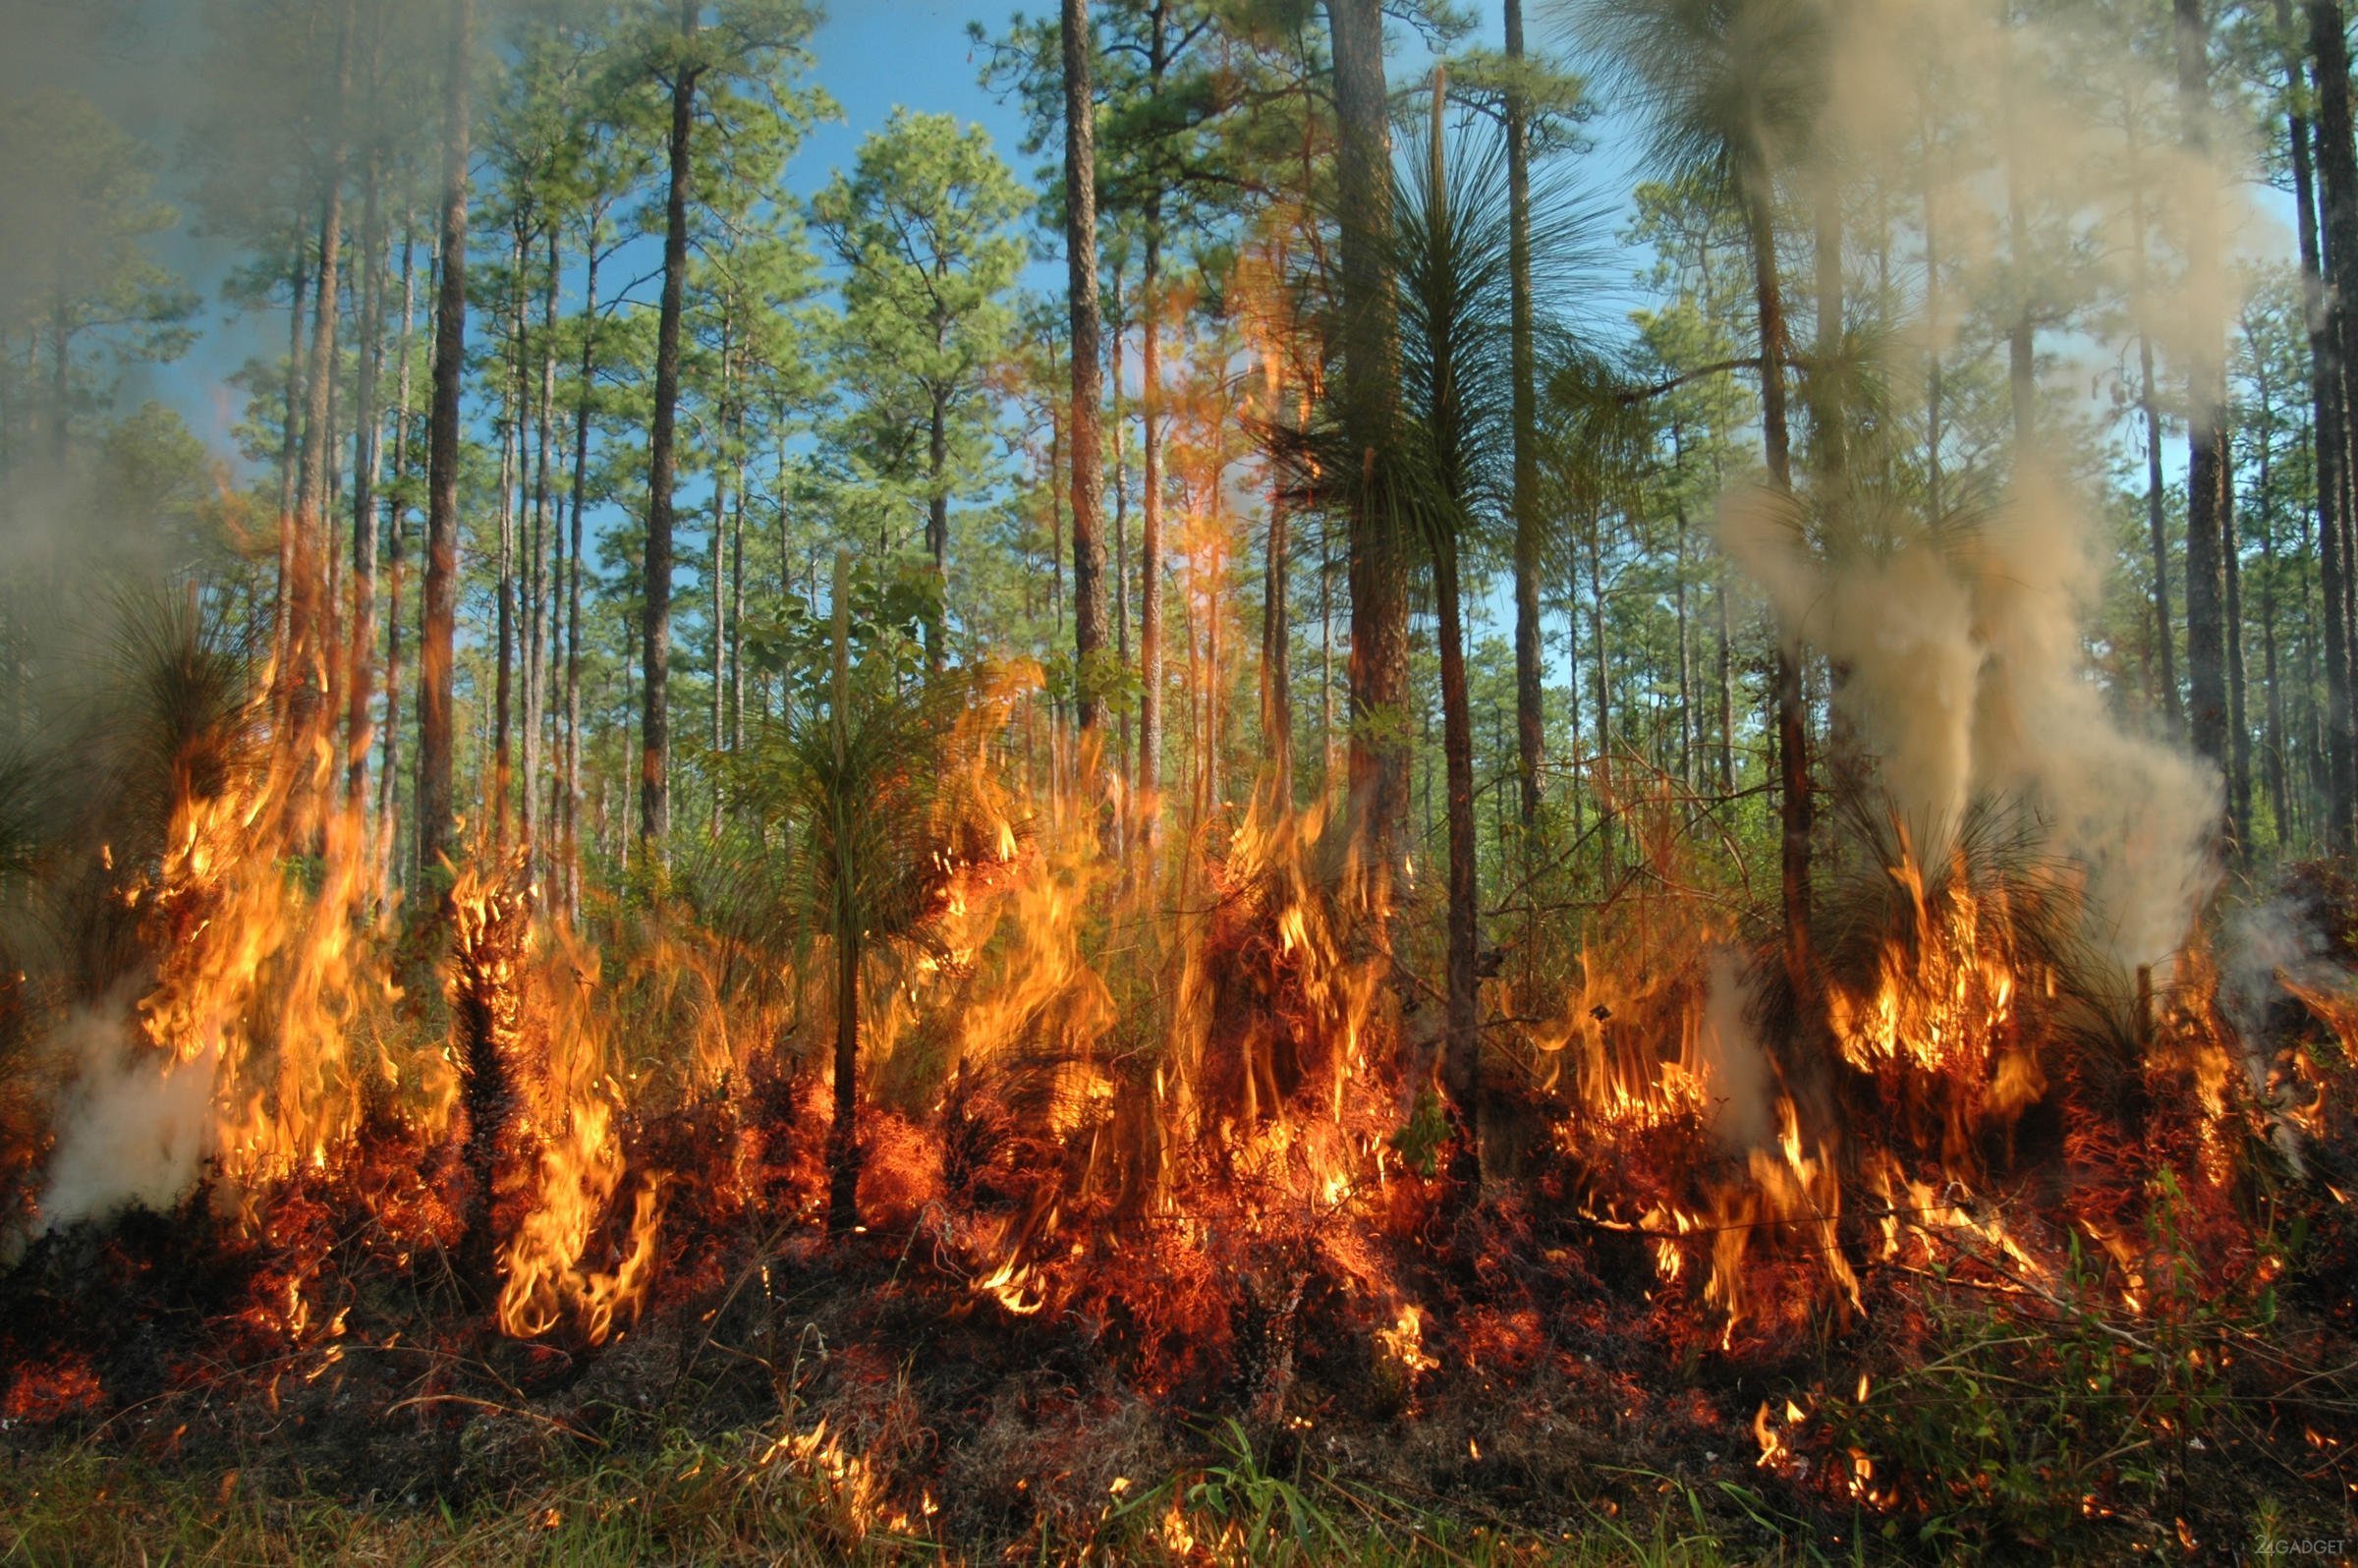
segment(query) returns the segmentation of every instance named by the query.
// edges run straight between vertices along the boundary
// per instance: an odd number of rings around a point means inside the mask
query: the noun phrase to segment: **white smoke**
[[[2217,771],[2121,724],[2085,667],[2080,631],[2101,580],[2076,510],[2035,476],[2025,477],[2000,513],[1970,530],[1907,529],[1844,559],[1804,548],[1785,510],[1758,491],[1732,493],[1722,505],[1720,539],[1729,556],[1767,594],[1789,644],[1813,646],[1847,670],[1833,697],[1840,715],[1857,730],[1924,864],[1944,860],[1970,802],[1991,797],[2026,801],[2048,822],[2048,847],[2082,869],[2090,939],[2125,973],[2147,964],[2164,972],[2218,874],[2211,846],[2222,800]]]
[[[169,1210],[195,1184],[211,1137],[212,1061],[208,1056],[183,1062],[135,1039],[126,1013],[86,1010],[73,1014],[51,1041],[73,1076],[56,1102],[56,1140],[39,1207],[41,1230],[59,1229],[84,1220],[105,1220],[135,1206]]]
[[[1742,1149],[1766,1147],[1770,1137],[1771,1066],[1753,1026],[1756,998],[1742,960],[1736,952],[1721,948],[1712,953],[1707,970],[1706,1002],[1697,1038],[1697,1067],[1715,1135],[1729,1148]]]
[[[1833,701],[1875,761],[1922,862],[1938,864],[1977,800],[2022,801],[2048,824],[2047,848],[2082,869],[2091,944],[2122,970],[2166,969],[2218,876],[2212,845],[2223,791],[2216,769],[2128,728],[2087,669],[2083,635],[2104,584],[2094,504],[2055,479],[2066,444],[2051,408],[2030,409],[2031,450],[2015,452],[2002,505],[1969,523],[1891,516],[1889,496],[1866,498],[1805,544],[1791,504],[1742,487],[1721,501],[1721,546],[1770,602],[1788,649],[1812,648],[1841,670]],[[2037,350],[2050,362],[2102,354],[2105,333],[2143,332],[2162,359],[2162,397],[2173,405],[2190,380],[2216,375],[2238,302],[2230,257],[2273,236],[2245,194],[2249,133],[2214,112],[2194,140],[2165,58],[2125,46],[2093,12],[2029,23],[2000,0],[1847,0],[1814,167],[1794,171],[1801,190],[1829,175],[1847,188],[1898,192],[1907,214],[1930,213],[1938,240],[1939,285],[1876,328],[1898,414],[1935,364],[1955,373],[1969,348],[1962,328],[1978,309],[2008,321],[2016,306],[2038,323]],[[1949,498],[1992,485],[1948,453]],[[2212,39],[2214,99],[2228,103],[2223,39]]]

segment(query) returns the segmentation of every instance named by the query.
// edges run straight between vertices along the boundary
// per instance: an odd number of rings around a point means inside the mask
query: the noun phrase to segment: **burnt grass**
[[[2207,1157],[2185,1085],[2151,1076],[2102,1113],[2065,1072],[2023,1135],[1975,1203],[2054,1266],[2026,1280],[1977,1241],[1892,1252],[1876,1202],[1849,1172],[1832,1246],[1858,1285],[1854,1304],[1803,1231],[1763,1232],[1747,1252],[1739,1321],[1707,1297],[1711,1237],[1690,1237],[1675,1274],[1626,1215],[1739,1174],[1694,1127],[1584,1132],[1581,1108],[1499,1066],[1485,1087],[1485,1125],[1502,1152],[1478,1191],[1405,1155],[1338,1202],[1311,1202],[1231,1148],[1178,1150],[1161,1203],[1075,1153],[1091,1140],[1051,1134],[1020,1083],[958,1083],[923,1125],[879,1108],[863,1114],[862,1232],[827,1236],[824,1088],[788,1056],[683,1103],[620,1119],[627,1178],[583,1263],[615,1264],[638,1182],[661,1187],[660,1244],[644,1300],[606,1342],[504,1336],[468,1254],[464,1131],[429,1139],[387,1105],[335,1160],[263,1194],[196,1190],[170,1214],[140,1210],[30,1239],[0,1269],[0,1501],[69,1457],[134,1466],[196,1490],[321,1498],[387,1520],[524,1502],[592,1468],[706,1440],[758,1454],[767,1439],[815,1434],[864,1468],[859,1509],[956,1560],[1212,1559],[1142,1534],[1141,1500],[1181,1507],[1206,1476],[1278,1478],[1342,1516],[1395,1523],[1413,1541],[1487,1533],[1518,1561],[1564,1542],[1702,1536],[1724,1558],[2213,1559],[2286,1540],[2358,1540],[2358,1082],[2326,1020],[2295,1007],[2269,1022],[2278,1053],[2307,1052],[2317,1079],[2315,1133],[2296,1167],[2271,1153],[2264,1123]],[[1279,1042],[1285,1119],[1302,1126],[1335,1114],[1306,1036]],[[2302,887],[2355,970],[2358,889],[2320,869]],[[1292,1016],[1284,977],[1243,963],[1238,1021]],[[11,1134],[0,1179],[8,1212],[27,1212],[38,1142]],[[1848,1126],[1894,1140],[1866,1079],[1836,1088]],[[1397,1099],[1372,1092],[1349,1111],[1363,1148],[1390,1135]],[[491,1206],[492,1228],[512,1235],[530,1187],[511,1180]],[[1015,1245],[1031,1279],[1011,1300],[986,1278]],[[2113,1258],[2082,1241],[2092,1215],[2136,1244]],[[1766,1408],[1787,1453],[1765,1466],[1754,1423]],[[1217,1560],[1278,1557],[1242,1539]]]
[[[671,1204],[651,1301],[606,1345],[503,1338],[462,1281],[446,1226],[463,1180],[454,1152],[409,1146],[383,1129],[352,1171],[293,1186],[243,1228],[201,1191],[171,1215],[141,1212],[37,1239],[0,1279],[0,1441],[20,1476],[67,1449],[112,1455],[197,1482],[235,1470],[248,1489],[319,1495],[389,1515],[522,1496],[582,1465],[688,1434],[826,1430],[953,1556],[981,1559],[1084,1550],[1124,1492],[1236,1461],[1241,1441],[1262,1472],[1537,1543],[1675,1510],[1736,1557],[1850,1547],[1963,1555],[2061,1549],[2063,1542],[1919,1476],[1932,1500],[1862,1508],[1832,1439],[1798,1429],[1805,1464],[1762,1468],[1750,1424],[1761,1405],[1813,1397],[1931,1355],[1921,1276],[1874,1267],[1859,1237],[1865,1313],[1817,1297],[1723,1352],[1700,1304],[1658,1279],[1642,1238],[1582,1219],[1569,1165],[1498,1184],[1479,1203],[1417,1176],[1398,1177],[1349,1224],[1261,1223],[1238,1205],[1191,1221],[1139,1218],[1083,1233],[1061,1303],[1026,1315],[976,1289],[951,1192],[900,1219],[840,1240],[770,1207],[813,1162],[798,1149],[729,1200]],[[2164,1484],[2091,1520],[2074,1555],[2202,1557],[2278,1517],[2295,1536],[2346,1538],[2351,1494],[2339,1447],[2357,1437],[2345,1374],[2317,1379],[2245,1356],[2228,1379],[2235,1419],[2176,1452]],[[2306,1369],[2349,1365],[2358,1229],[2330,1202],[2316,1207],[2269,1332]],[[639,1155],[656,1159],[743,1133],[712,1103],[632,1130]],[[1396,1302],[1368,1288],[1376,1270],[1422,1312],[1421,1370],[1385,1343]],[[404,1173],[410,1235],[387,1228],[389,1172]]]

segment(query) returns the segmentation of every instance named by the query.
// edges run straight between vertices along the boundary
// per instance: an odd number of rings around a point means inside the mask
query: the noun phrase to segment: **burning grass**
[[[1901,833],[1855,832],[1856,887],[1829,900],[1808,995],[1721,897],[1661,866],[1557,973],[1540,928],[1499,967],[1476,1105],[1440,1115],[1419,912],[1372,906],[1318,813],[1250,816],[1146,878],[1108,845],[1143,828],[1070,793],[1033,800],[986,773],[926,795],[894,919],[858,973],[856,1120],[839,1120],[837,969],[826,935],[698,867],[661,896],[552,920],[525,863],[482,852],[455,877],[445,915],[379,905],[358,828],[322,809],[326,759],[260,745],[178,791],[169,831],[99,885],[134,922],[133,961],[103,986],[34,995],[14,1015],[9,1104],[33,1106],[6,1159],[18,1254],[0,1281],[0,1393],[18,1550],[71,1559],[163,1539],[222,1559],[307,1557],[335,1531],[393,1554],[983,1559],[1513,1561],[1858,1549],[2119,1556],[2358,1536],[2350,965],[2358,899],[2322,868],[2157,975],[2116,976],[2082,952],[2070,880],[1990,824],[1927,866]],[[764,820],[735,852],[741,869],[794,835]],[[1485,1142],[1479,1185],[1449,1148],[1471,1126]],[[75,1524],[97,1491],[131,1501]],[[848,1168],[859,1228],[837,1225]]]

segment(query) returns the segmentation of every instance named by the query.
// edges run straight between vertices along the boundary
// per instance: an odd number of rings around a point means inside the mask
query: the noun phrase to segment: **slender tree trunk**
[[[672,84],[663,277],[656,353],[642,640],[644,657],[640,830],[649,870],[662,863],[670,824],[668,694],[674,524],[673,495],[677,476],[676,421],[680,383],[681,327],[687,272],[688,215],[692,180],[691,147],[697,85],[702,68],[684,58],[676,68]],[[683,0],[681,28],[691,47],[697,32],[701,4]]]
[[[928,666],[938,671],[946,659],[946,563],[949,527],[948,510],[948,405],[950,393],[946,386],[936,384],[930,394],[927,447],[927,475],[928,490],[926,541],[935,581],[944,601],[936,603],[924,628]]]
[[[1391,212],[1391,184],[1381,12],[1378,0],[1325,0],[1334,61],[1334,91],[1339,132],[1338,194],[1343,216],[1340,266],[1345,427],[1361,463],[1349,514],[1350,695],[1349,768],[1353,842],[1373,906],[1387,909],[1407,806],[1409,752],[1401,734],[1408,697],[1407,577],[1384,471],[1397,403],[1397,306],[1394,281],[1384,257]]]
[[[745,742],[745,674],[743,652],[747,593],[744,557],[746,505],[750,479],[744,454],[745,411],[741,404],[733,413],[734,438],[730,446],[734,481],[730,531],[730,570],[731,601],[728,645],[730,703],[729,745],[732,752],[743,753]]]
[[[1434,588],[1438,628],[1447,828],[1447,900],[1444,1083],[1460,1136],[1456,1173],[1460,1179],[1479,1183],[1481,1172],[1481,1036],[1479,1003],[1479,903],[1472,724],[1455,537],[1445,532],[1433,541]]]
[[[1102,668],[1105,634],[1105,551],[1102,533],[1101,320],[1097,249],[1093,76],[1094,45],[1086,0],[1062,0],[1061,27],[1065,107],[1064,187],[1071,360],[1071,465],[1078,716],[1084,734],[1097,729],[1106,672]]]
[[[1678,715],[1678,776],[1684,788],[1692,794],[1697,785],[1696,757],[1698,738],[1692,681],[1692,643],[1689,598],[1688,519],[1683,498],[1674,505],[1675,548],[1673,560],[1676,638],[1676,685]]]
[[[1786,970],[1797,996],[1810,994],[1810,875],[1814,811],[1808,753],[1807,711],[1797,651],[1780,639],[1775,665],[1774,705],[1780,787],[1780,877]],[[1748,192],[1744,203],[1753,264],[1761,349],[1762,420],[1767,462],[1771,482],[1782,493],[1791,489],[1790,449],[1784,380],[1786,327],[1767,192]]]
[[[500,481],[495,610],[495,697],[493,714],[493,763],[489,783],[493,844],[503,849],[509,843],[513,789],[514,678],[517,623],[516,537],[524,463],[525,378],[525,296],[526,213],[520,205],[513,219],[509,282],[508,358],[502,389]]]
[[[1123,308],[1119,264],[1112,275],[1108,340],[1110,415],[1113,472],[1111,583],[1113,595],[1113,630],[1116,667],[1126,685],[1131,670],[1130,612],[1127,478],[1123,411],[1124,336],[1127,328]],[[1130,705],[1125,701],[1119,708],[1117,768],[1122,778],[1134,781],[1133,723]]]
[[[2260,582],[2265,717],[2264,766],[2276,846],[2280,853],[2288,846],[2292,834],[2285,761],[2286,731],[2280,680],[2276,601],[2278,567],[2275,546],[2276,526],[2272,472],[2275,412],[2257,334],[2253,334],[2254,363],[2262,367],[2256,379],[2259,402],[2258,485],[2262,573]],[[2285,21],[2279,1],[2279,27]]]
[[[325,587],[330,450],[333,440],[331,398],[335,382],[345,148],[341,107],[350,85],[355,0],[345,0],[337,32],[335,93],[322,175],[322,205],[307,382],[307,404],[289,565],[293,588],[285,590],[288,611],[278,672],[290,744],[307,747],[314,725],[322,723],[327,678],[324,662],[334,653],[322,640],[327,616],[321,597]]]
[[[1290,811],[1294,800],[1289,604],[1290,517],[1282,494],[1270,494],[1264,553],[1264,581],[1261,676],[1261,726],[1267,755],[1272,800],[1279,811]],[[1271,369],[1272,420],[1284,420],[1288,393],[1281,369]]]
[[[1618,813],[1618,794],[1613,780],[1617,771],[1610,730],[1612,709],[1600,536],[1603,525],[1601,510],[1591,508],[1585,541],[1590,580],[1590,637],[1595,698],[1595,762],[1592,773],[1600,782],[1600,829],[1599,834],[1600,882],[1611,885],[1616,859],[1613,823]]]
[[[2009,398],[2015,451],[2019,460],[2033,450],[2036,387],[2034,319],[2026,203],[2021,182],[2025,161],[2012,80],[2020,68],[2009,61],[2006,71],[2007,84],[2002,110],[2005,119],[2007,210],[2010,311],[2007,327]]]
[[[584,561],[586,476],[594,382],[598,265],[600,261],[598,213],[592,210],[586,235],[583,335],[575,415],[574,445],[569,505],[569,552],[572,563],[567,582],[565,676],[566,730],[565,758],[564,867],[565,908],[569,917],[579,916],[581,883],[580,812],[583,800],[581,765],[582,675],[582,574]]]
[[[1942,461],[1944,375],[1942,348],[1945,314],[1937,190],[1935,182],[1934,161],[1937,147],[1937,128],[1928,92],[1920,96],[1924,159],[1922,169],[1923,240],[1925,256],[1924,318],[1929,345],[1926,393],[1927,419],[1926,458],[1928,481],[1928,513],[1937,522],[1944,517]]]
[[[1544,679],[1540,596],[1541,555],[1544,527],[1539,500],[1535,331],[1532,279],[1528,107],[1516,77],[1504,99],[1510,226],[1509,243],[1513,551],[1514,642],[1516,692],[1517,769],[1521,821],[1526,830],[1536,825],[1541,797],[1541,772],[1544,757]],[[1504,0],[1505,50],[1510,63],[1524,60],[1522,0]]]
[[[1732,797],[1735,789],[1735,772],[1733,749],[1733,714],[1734,708],[1732,644],[1726,585],[1723,576],[1714,586],[1716,655],[1715,665],[1717,764],[1719,790],[1722,797]]]
[[[851,836],[849,817],[853,806],[843,777],[848,754],[849,669],[848,636],[849,551],[840,545],[836,553],[833,586],[832,729],[836,778],[830,808],[834,814],[833,922],[837,966],[833,1111],[828,1152],[830,1175],[829,1230],[840,1236],[858,1225],[857,1188],[861,1161],[857,1131],[858,1041],[862,922],[853,900],[854,868],[845,863]]]
[[[279,455],[281,535],[278,556],[280,588],[274,613],[273,647],[283,641],[286,608],[285,588],[292,580],[293,520],[295,513],[306,397],[304,336],[310,243],[300,215],[293,224],[288,344],[283,406],[284,417]],[[58,420],[63,420],[69,406],[61,388],[52,396]]]
[[[1838,533],[1847,528],[1848,445],[1840,364],[1844,349],[1843,221],[1839,168],[1829,161],[1815,174],[1813,250],[1816,321],[1815,363],[1807,376],[1814,463],[1820,493],[1819,508],[1828,529]]]
[[[2147,321],[2150,256],[2141,144],[2132,119],[2129,132],[2131,240],[2135,257],[2132,279],[2132,312],[2137,321],[2139,364],[2139,402],[2146,432],[2146,514],[2154,579],[2153,600],[2162,711],[2171,734],[2181,733],[2184,724],[2176,667],[2169,583],[2170,551],[2164,513],[2163,443],[2154,350]]]
[[[2252,847],[2252,803],[2251,733],[2248,718],[2248,682],[2243,633],[2242,572],[2232,475],[2223,475],[2220,517],[2224,596],[2224,644],[2229,734],[2229,814],[2237,853],[2248,862]],[[2228,449],[2225,435],[2221,436],[2222,461]]]
[[[1332,590],[1335,567],[1332,529],[1322,516],[1319,534],[1320,711],[1320,794],[1331,799],[1337,768],[1337,756],[1334,700],[1333,619]]]
[[[2196,751],[2231,774],[2224,637],[2223,522],[2225,487],[2223,355],[2215,343],[2203,343],[2189,367],[2189,433],[2186,617],[2189,687],[2189,732]],[[2174,0],[2178,81],[2184,146],[2199,161],[2207,155],[2209,99],[2208,28],[2202,0]],[[2212,203],[2205,198],[2193,210],[2188,230],[2188,290],[2198,303],[2218,299],[2221,281]]]
[[[2350,302],[2358,295],[2358,152],[2354,152],[2348,50],[2340,0],[2305,0],[2315,76],[2317,178],[2322,190],[2321,252],[2330,269],[2323,320],[2313,324],[2311,339],[2325,392],[2317,428],[2321,504],[2319,524],[2327,673],[2328,846],[2340,853],[2358,845],[2358,734],[2353,733],[2352,650],[2346,606],[2351,589],[2351,480],[2345,380]],[[2329,466],[2333,483],[2325,483]]]
[[[458,578],[458,469],[460,458],[460,403],[464,373],[470,100],[474,0],[452,0],[451,47],[446,81],[445,146],[431,409],[428,431],[428,520],[421,659],[421,720],[418,852],[420,873],[429,875],[448,848],[453,812],[452,774],[453,655]]]
[[[341,355],[330,362],[339,372],[331,376],[326,424],[326,469],[314,544],[322,570],[316,630],[317,655],[311,664],[319,678],[321,703],[316,721],[318,737],[332,744],[342,713],[344,662],[342,596],[347,590],[344,554],[334,523],[344,495],[343,447],[338,435],[345,416]],[[333,784],[331,764],[318,770],[319,805],[326,808]],[[347,266],[338,293],[339,308],[358,293]],[[348,312],[353,320],[339,322],[339,332],[348,337],[358,332],[358,305]]]
[[[363,250],[365,278],[362,318],[356,437],[351,612],[347,646],[346,805],[357,818],[366,806],[368,761],[373,743],[374,653],[379,525],[377,489],[380,473],[382,414],[378,389],[383,358],[383,284],[389,239],[381,222],[381,159],[373,148],[368,159],[364,197]]]
[[[2146,509],[2154,577],[2153,599],[2162,712],[2172,733],[2182,730],[2183,722],[2175,660],[2169,581],[2169,541],[2164,513],[2164,482],[2162,475],[2162,430],[2155,383],[2155,358],[2150,336],[2139,330],[2140,395],[2146,429]]]
[[[2317,510],[2320,517],[2331,516],[2341,492],[2341,416],[2335,368],[2340,362],[2325,338],[2331,319],[2325,292],[2314,175],[2312,124],[2298,107],[2309,98],[2309,81],[2294,30],[2291,0],[2275,0],[2274,19],[2287,43],[2284,66],[2287,104],[2287,146],[2293,189],[2306,335],[2309,352],[2311,420],[2308,434]],[[2316,729],[2318,707],[2316,670],[2318,618],[2312,613],[2308,568],[2311,547],[2309,513],[2302,513],[2302,615],[2313,630],[2302,638],[2302,726],[2304,768],[2316,804],[2321,754]],[[2330,655],[2341,648],[2340,629],[2330,623],[2324,627]]]
[[[1162,489],[1159,243],[1155,202],[1150,197],[1141,280],[1142,461],[1140,593],[1140,691],[1137,792],[1144,813],[1145,879],[1151,880],[1152,857],[1159,839],[1163,730]]]
[[[2302,724],[2306,779],[2310,794],[2311,814],[2317,820],[2321,837],[2331,833],[2330,798],[2332,789],[2319,667],[2320,636],[2314,631],[2301,641],[2302,686]],[[2321,520],[2316,509],[2304,509],[2300,514],[2300,558],[2305,568],[2299,579],[2302,619],[2314,629],[2326,624],[2319,601],[2324,549],[2315,525]],[[2311,445],[2317,445],[2314,430]]]
[[[717,760],[725,739],[726,653],[728,639],[725,593],[726,539],[731,474],[725,453],[716,452],[713,461],[714,482],[706,583],[709,594],[711,682],[707,745],[716,764],[709,769],[711,790],[706,827],[707,839],[717,839],[721,829],[722,802]],[[724,300],[721,312],[720,394],[717,425],[724,446],[730,431],[730,411],[732,396],[734,320],[729,304]]]
[[[534,408],[535,455],[530,541],[527,563],[526,651],[523,749],[523,832],[534,870],[546,864],[548,826],[543,810],[543,769],[549,663],[549,593],[556,351],[561,272],[557,212],[551,208],[544,233],[546,273],[542,283],[542,317],[539,350],[540,384]]]
[[[378,786],[378,899],[387,901],[397,880],[405,883],[407,863],[398,854],[401,765],[405,560],[410,468],[411,383],[411,344],[415,312],[414,214],[405,215],[402,260],[402,326],[398,355],[393,466],[394,497],[387,521],[387,577],[385,700],[382,766]]]

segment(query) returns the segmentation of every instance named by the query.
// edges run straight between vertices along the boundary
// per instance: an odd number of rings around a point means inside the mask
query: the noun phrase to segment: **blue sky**
[[[1031,171],[1018,149],[1023,131],[1021,115],[982,88],[966,26],[973,19],[997,31],[1016,8],[1010,4],[982,6],[958,0],[870,0],[833,6],[814,39],[815,80],[833,95],[844,111],[841,121],[817,127],[788,170],[788,190],[805,197],[824,185],[837,168],[850,166],[862,137],[884,124],[896,106],[949,114],[983,125],[1009,163],[1027,178]],[[181,361],[153,371],[145,384],[125,387],[127,397],[157,396],[179,408],[207,445],[227,454],[239,396],[227,387],[227,380],[250,356],[282,352],[285,327],[283,310],[238,318],[219,300],[221,276],[239,258],[230,248],[182,234],[173,246],[175,263],[203,297],[202,337]]]
[[[814,40],[814,79],[838,101],[842,119],[816,127],[787,172],[787,192],[805,198],[854,160],[861,139],[885,123],[896,107],[951,114],[983,125],[1003,158],[1028,181],[1038,161],[1021,154],[1022,115],[980,85],[979,52],[967,37],[970,21],[997,34],[1018,9],[1038,16],[1052,0],[845,0],[831,6]],[[207,445],[228,456],[241,398],[227,380],[252,356],[283,353],[285,318],[282,310],[236,316],[219,300],[220,279],[240,258],[229,246],[183,233],[170,246],[173,263],[203,297],[199,340],[180,362],[141,374],[122,389],[127,402],[153,395],[177,407]],[[1416,39],[1395,27],[1394,84],[1423,76],[1429,58]],[[1477,36],[1495,45],[1498,37],[1497,6],[1486,5]],[[1045,262],[1034,268],[1033,286],[1046,288],[1061,283],[1061,268]],[[168,140],[169,131],[160,126],[134,128]]]

